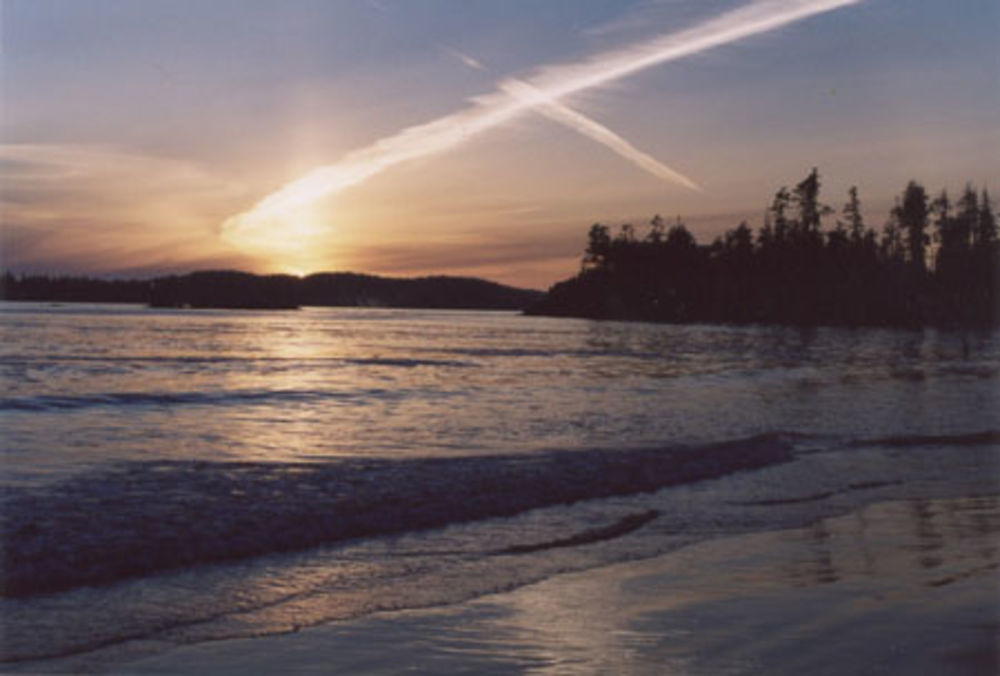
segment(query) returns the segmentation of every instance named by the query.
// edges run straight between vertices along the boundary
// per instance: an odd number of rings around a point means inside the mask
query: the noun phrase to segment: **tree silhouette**
[[[842,210],[843,216],[846,222],[847,228],[852,246],[856,247],[860,247],[865,237],[865,229],[857,187],[852,185],[848,192],[849,197]]]
[[[659,215],[651,219],[647,235],[640,239],[631,225],[623,226],[614,236],[606,224],[591,227],[580,276],[555,285],[528,312],[536,314],[677,322],[695,321],[859,325],[996,325],[998,321],[998,242],[996,215],[985,189],[980,199],[970,184],[954,208],[946,192],[929,202],[924,187],[912,180],[899,196],[880,235],[865,225],[857,188],[852,186],[833,229],[824,230],[823,219],[833,211],[820,201],[820,175],[815,168],[790,191],[780,187],[765,212],[764,223],[755,235],[744,221],[706,246],[699,245],[680,219],[668,229]],[[929,226],[934,228],[932,257],[928,257]]]
[[[992,202],[985,187],[982,191],[979,213],[976,226],[974,239],[976,246],[988,251],[996,246],[998,237],[998,230],[996,216]]]
[[[608,266],[611,249],[611,242],[610,229],[605,225],[595,223],[591,228],[588,234],[588,243],[583,261],[583,269],[602,269]]]
[[[926,270],[925,249],[928,243],[926,232],[928,217],[927,196],[923,187],[914,181],[910,181],[905,189],[901,202],[898,207],[897,217],[899,226],[904,234],[906,250],[906,259],[912,269],[921,274]]]

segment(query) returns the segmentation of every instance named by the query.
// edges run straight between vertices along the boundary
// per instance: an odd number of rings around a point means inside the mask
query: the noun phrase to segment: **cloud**
[[[436,43],[441,50],[450,55],[466,66],[472,69],[482,71],[488,70],[486,66],[480,61],[458,50],[443,43]]]
[[[2,252],[4,265],[14,268],[90,269],[103,270],[168,265],[177,261],[239,260],[244,257],[218,244],[218,222],[243,197],[243,189],[191,162],[138,154],[101,146],[74,145],[0,144],[0,203],[3,217]]]
[[[580,256],[580,233],[566,233],[554,223],[545,223],[553,227],[516,228],[513,232],[505,231],[501,237],[497,232],[471,233],[459,239],[447,238],[425,242],[426,246],[415,247],[400,243],[386,243],[367,246],[352,256],[352,260],[364,270],[385,274],[411,276],[431,274],[473,275],[514,283],[530,283],[544,287],[553,277],[577,266]],[[513,272],[518,264],[526,269]]]
[[[470,106],[427,123],[410,127],[345,156],[339,162],[317,168],[263,198],[250,210],[227,219],[223,226],[223,239],[249,252],[271,254],[275,242],[281,242],[287,225],[309,217],[308,210],[315,201],[361,183],[398,164],[451,150],[478,135],[506,124],[521,115],[547,104],[551,114],[555,104],[564,98],[589,89],[606,85],[649,68],[780,28],[813,16],[857,3],[862,0],[757,0],[686,29],[599,54],[579,62],[545,67],[523,80],[537,93],[531,97],[512,97],[500,84],[494,92],[474,99]],[[635,162],[640,156],[603,132],[574,118],[579,132],[588,127],[591,136],[619,146],[617,152],[629,152]],[[557,109],[564,122],[570,122],[563,110]],[[307,231],[302,235],[320,234]]]

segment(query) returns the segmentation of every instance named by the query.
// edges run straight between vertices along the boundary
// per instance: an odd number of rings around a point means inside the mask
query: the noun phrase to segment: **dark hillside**
[[[235,271],[202,271],[141,281],[114,281],[75,277],[19,276],[8,273],[0,277],[0,297],[5,300],[60,302],[146,303],[154,307],[255,309],[291,309],[303,306],[357,306],[411,308],[520,310],[542,297],[541,292],[510,287],[481,279],[439,276],[410,279],[389,278],[350,273],[321,273],[302,278],[285,275],[258,275]]]

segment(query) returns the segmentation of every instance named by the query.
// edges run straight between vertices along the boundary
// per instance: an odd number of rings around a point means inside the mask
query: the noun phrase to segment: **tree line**
[[[679,217],[671,226],[655,215],[642,235],[629,223],[616,230],[598,222],[591,227],[579,275],[553,286],[542,300],[528,309],[530,314],[675,322],[773,323],[815,325],[918,326],[996,326],[1000,317],[1000,254],[995,207],[986,189],[978,190],[969,183],[954,202],[945,190],[932,197],[919,182],[909,181],[879,232],[865,223],[857,187],[850,188],[843,206],[837,211],[820,200],[821,177],[815,168],[791,189],[782,186],[766,209],[763,225],[754,232],[744,221],[707,245],[699,245]]]

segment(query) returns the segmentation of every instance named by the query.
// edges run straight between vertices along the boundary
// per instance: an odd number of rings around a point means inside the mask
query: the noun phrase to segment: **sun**
[[[222,226],[221,239],[242,252],[264,261],[273,269],[300,276],[322,269],[329,264],[329,252],[336,233],[328,218],[311,207],[297,207],[284,212],[272,211],[251,211],[230,218]]]
[[[311,274],[311,271],[304,268],[291,266],[283,266],[279,269],[279,273],[289,275],[300,278],[303,278]]]

